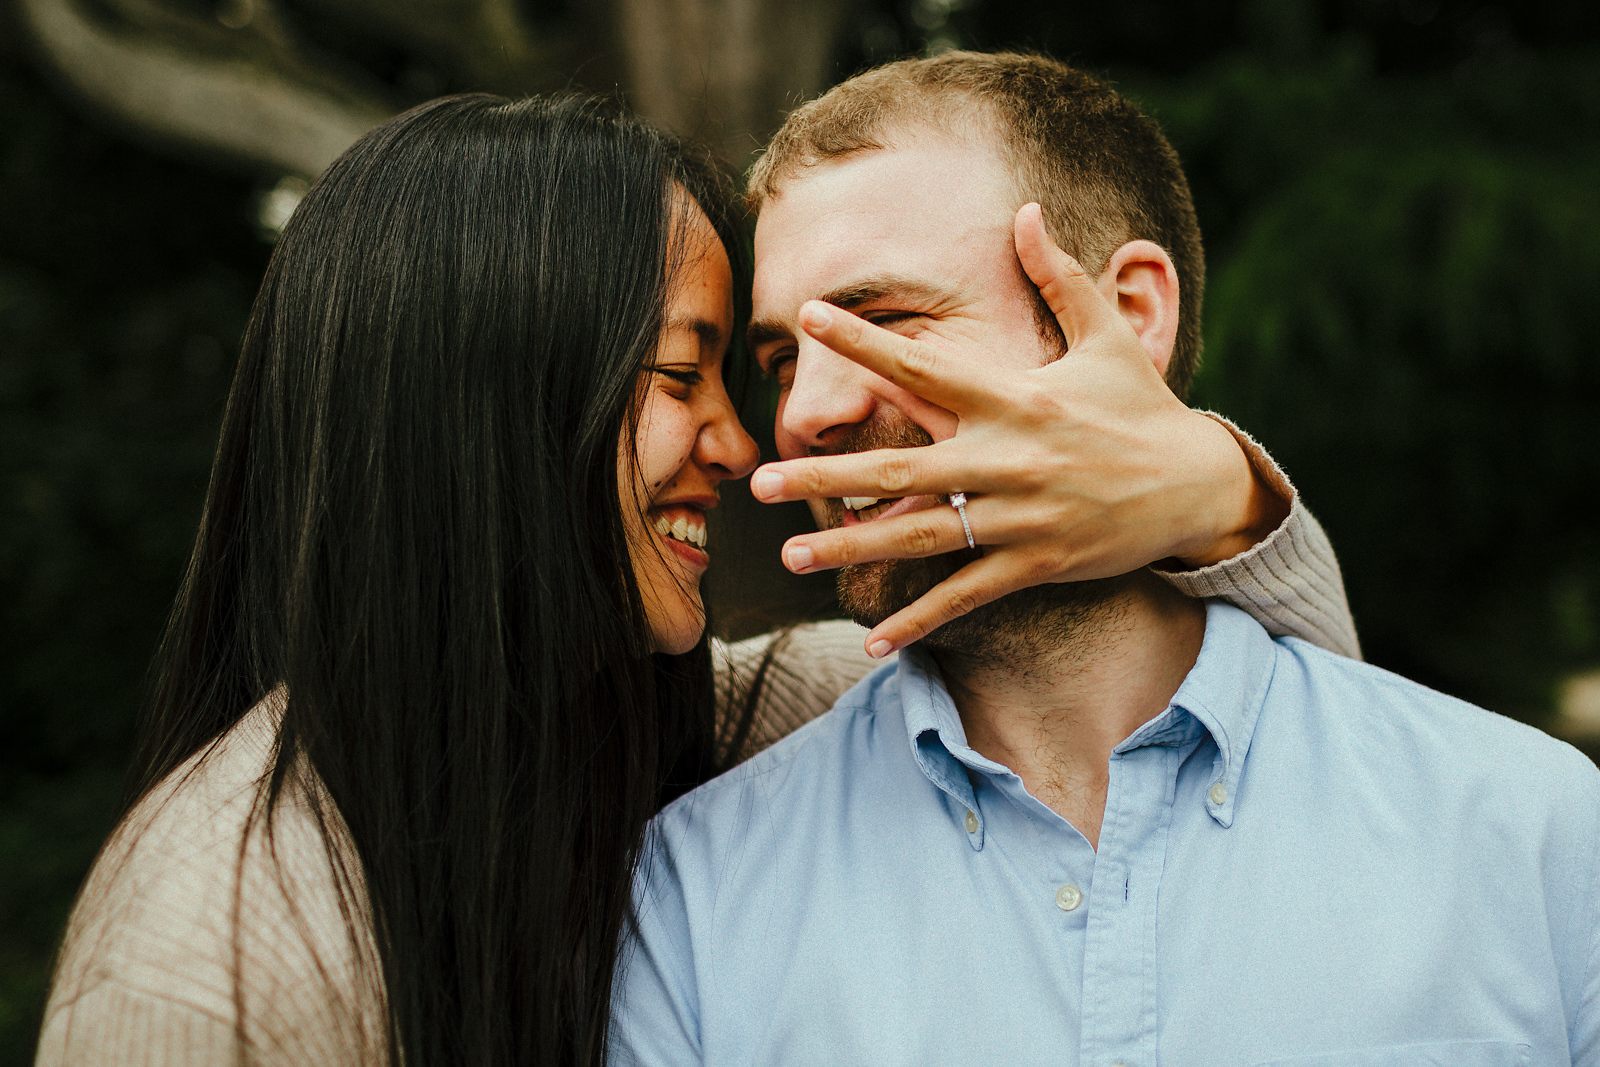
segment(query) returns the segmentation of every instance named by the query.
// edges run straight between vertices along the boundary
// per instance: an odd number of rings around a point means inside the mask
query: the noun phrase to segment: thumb
[[[1098,292],[1094,281],[1076,259],[1059,248],[1046,231],[1040,205],[1030,202],[1019,209],[1014,221],[1014,241],[1017,254],[1023,268],[1057,319],[1070,350],[1078,345],[1080,340],[1105,325],[1108,316],[1114,317],[1118,314]]]

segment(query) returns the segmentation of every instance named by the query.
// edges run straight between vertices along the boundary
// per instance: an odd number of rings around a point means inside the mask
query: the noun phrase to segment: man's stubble
[[[1114,616],[1114,604],[1126,583],[1121,577],[1088,581],[1046,584],[1019,590],[948,622],[922,639],[924,648],[1002,661],[1015,661],[1060,648],[1106,626]],[[836,582],[840,606],[859,624],[872,627],[908,605],[982,554],[982,548],[923,558],[878,561],[841,567]],[[879,413],[827,449],[813,449],[814,454],[840,454],[883,448],[918,447],[934,443],[926,431],[904,416]],[[837,527],[842,517],[842,503],[830,498],[825,504],[831,524]]]

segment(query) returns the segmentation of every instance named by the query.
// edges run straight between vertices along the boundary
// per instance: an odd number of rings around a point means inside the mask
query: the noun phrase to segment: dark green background
[[[1109,74],[1160,117],[1189,166],[1208,243],[1207,358],[1195,399],[1241,420],[1286,466],[1334,538],[1369,660],[1536,724],[1547,720],[1561,678],[1600,665],[1600,529],[1592,499],[1600,485],[1600,52],[1595,12],[1585,3],[1124,3],[1107,10],[990,0],[957,6],[884,1],[863,8],[839,61],[839,74],[942,36],[980,47],[1035,46]],[[13,50],[0,50],[0,1065],[28,1062],[54,942],[79,879],[109,823],[145,669],[193,530],[239,330],[269,249],[253,225],[257,179],[148,151],[83,114]],[[826,599],[826,586],[796,582],[752,605],[739,591],[774,577],[773,540],[797,513],[755,524],[735,501],[727,517],[745,519],[744,563],[725,568],[712,589],[721,618],[742,630]],[[752,432],[769,440],[761,394],[749,399]]]

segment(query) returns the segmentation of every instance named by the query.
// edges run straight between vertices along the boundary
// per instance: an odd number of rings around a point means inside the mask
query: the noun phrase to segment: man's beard
[[[1019,590],[947,622],[922,639],[922,645],[933,649],[1005,660],[1021,658],[1058,648],[1086,632],[1098,632],[1108,620],[1108,609],[1125,583],[1121,578],[1047,584]],[[964,550],[923,558],[878,561],[844,566],[835,579],[840,605],[857,623],[871,628],[913,602],[961,568],[979,558],[983,550]],[[928,433],[905,416],[879,413],[827,449],[813,449],[813,454],[841,454],[883,448],[918,447],[934,443]],[[832,525],[839,526],[844,508],[838,499],[828,499],[825,506]]]

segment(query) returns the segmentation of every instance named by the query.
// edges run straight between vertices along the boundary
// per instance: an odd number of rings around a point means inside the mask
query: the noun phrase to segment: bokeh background
[[[1039,48],[1110,76],[1160,118],[1188,164],[1209,249],[1206,356],[1195,401],[1238,418],[1283,462],[1333,536],[1369,660],[1600,750],[1600,236],[1600,8],[1584,0],[1481,3],[1434,0],[1129,0],[1119,4],[961,0],[0,0],[0,1064],[28,1063],[54,945],[75,889],[112,817],[145,670],[192,535],[240,330],[277,227],[308,179],[368,124],[431,95],[465,89],[622,91],[642,113],[709,142],[740,167],[791,104],[874,61],[957,46]],[[724,632],[740,633],[830,607],[828,583],[788,579],[774,561],[777,543],[807,522],[803,508],[764,509],[729,494],[711,592]],[[752,433],[770,443],[770,397],[755,383],[745,403]]]

